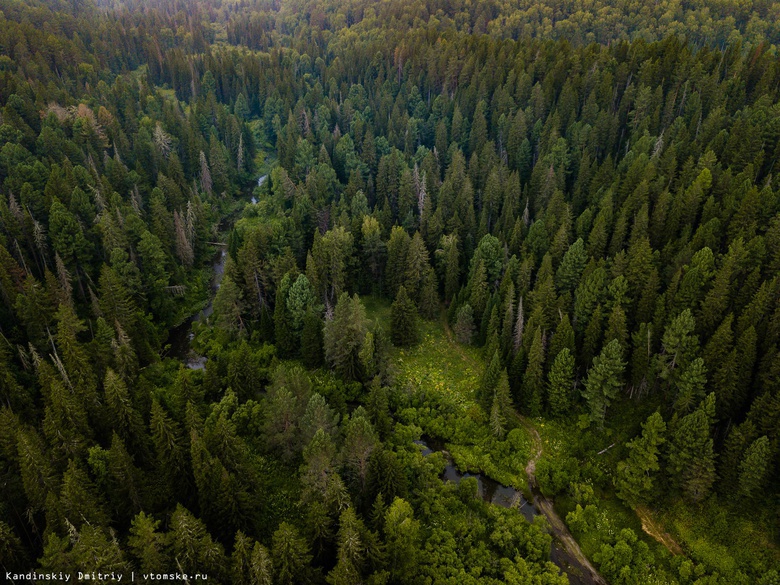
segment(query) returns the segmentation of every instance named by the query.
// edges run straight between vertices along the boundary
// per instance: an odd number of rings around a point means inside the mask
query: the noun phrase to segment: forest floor
[[[636,506],[635,511],[641,522],[643,531],[665,547],[668,551],[674,555],[684,554],[682,548],[672,536],[664,530],[660,523],[654,518],[650,510],[644,506]]]

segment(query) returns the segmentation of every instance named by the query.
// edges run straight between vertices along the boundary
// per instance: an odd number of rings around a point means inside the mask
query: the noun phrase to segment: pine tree
[[[394,345],[398,347],[409,347],[418,343],[417,314],[417,310],[412,300],[407,294],[405,287],[402,284],[398,290],[398,294],[391,306],[391,339]]]
[[[550,414],[554,417],[561,416],[567,413],[571,406],[571,399],[574,383],[574,358],[569,348],[565,347],[556,355],[548,375],[548,380],[547,401]]]
[[[616,339],[604,346],[599,356],[594,358],[592,367],[588,371],[587,377],[583,385],[583,395],[588,405],[591,422],[603,427],[607,409],[610,403],[616,396],[623,384],[622,380],[625,363],[622,359],[622,348]]]
[[[666,424],[659,412],[655,412],[642,425],[642,434],[626,444],[629,454],[626,459],[618,463],[616,486],[619,497],[631,504],[636,504],[646,501],[653,491],[654,475],[660,468],[658,461],[659,448],[665,441]]]

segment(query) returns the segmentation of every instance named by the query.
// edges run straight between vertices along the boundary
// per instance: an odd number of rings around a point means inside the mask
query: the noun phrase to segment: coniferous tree
[[[417,310],[412,300],[408,295],[405,288],[402,284],[398,290],[398,294],[391,306],[391,314],[390,318],[391,326],[391,339],[394,345],[401,347],[408,347],[417,343],[418,339],[417,316]]]
[[[749,499],[755,499],[760,497],[762,489],[766,482],[769,472],[769,467],[771,459],[771,450],[769,438],[765,435],[755,440],[745,451],[744,457],[739,467],[739,494]]]
[[[592,367],[588,371],[587,377],[583,383],[583,395],[587,403],[591,422],[603,426],[607,409],[623,385],[623,374],[625,363],[622,359],[622,348],[616,339],[605,345],[600,355],[594,358]]]
[[[619,497],[632,504],[636,504],[646,501],[652,492],[654,483],[654,475],[660,468],[658,459],[659,448],[665,441],[666,425],[659,412],[654,412],[642,425],[642,434],[626,444],[629,454],[626,459],[618,463],[616,486]]]
[[[574,383],[574,358],[569,348],[564,347],[555,357],[548,375],[547,402],[550,414],[555,417],[566,414],[570,410]]]
[[[325,357],[339,374],[347,379],[355,380],[361,376],[361,370],[360,353],[363,347],[368,330],[365,309],[357,295],[350,297],[345,293],[340,296],[331,320],[326,321],[323,333],[324,349]]]
[[[453,327],[453,332],[457,341],[462,344],[467,345],[471,344],[473,340],[475,328],[472,306],[467,303],[458,309],[456,321]]]
[[[709,495],[715,480],[715,462],[714,443],[711,437],[711,429],[715,415],[715,396],[711,392],[695,411],[679,420],[671,429],[668,460],[668,472],[687,499],[693,502],[699,502]]]
[[[523,380],[522,401],[523,409],[531,416],[535,417],[541,414],[544,398],[545,387],[544,374],[545,352],[543,337],[541,328],[537,327],[531,345],[528,357],[528,361]]]

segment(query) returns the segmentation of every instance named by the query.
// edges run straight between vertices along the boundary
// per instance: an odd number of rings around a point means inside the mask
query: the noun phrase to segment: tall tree
[[[659,412],[654,412],[642,425],[642,434],[625,445],[629,452],[627,458],[618,463],[616,484],[619,497],[632,504],[636,504],[646,501],[652,492],[656,473],[660,468],[658,458],[660,446],[665,442],[666,425]]]
[[[602,350],[599,356],[595,358],[584,382],[583,395],[588,405],[591,422],[603,427],[607,409],[623,385],[623,375],[625,363],[622,359],[622,348],[618,340],[611,340]]]

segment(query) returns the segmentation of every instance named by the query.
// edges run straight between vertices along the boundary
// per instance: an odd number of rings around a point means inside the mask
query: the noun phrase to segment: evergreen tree
[[[467,303],[458,309],[456,321],[453,328],[453,332],[457,341],[462,344],[466,345],[470,345],[473,340],[475,327],[473,315],[473,311],[471,305]]]
[[[666,425],[659,412],[654,412],[642,425],[642,434],[626,444],[629,454],[627,458],[618,463],[616,485],[619,497],[631,504],[636,504],[646,501],[652,492],[655,474],[660,468],[658,460],[659,448],[665,441]]]
[[[391,323],[391,339],[394,345],[401,347],[409,347],[417,343],[418,339],[417,320],[417,310],[412,300],[407,294],[405,287],[401,285],[398,290],[398,294],[391,306],[390,325]]]
[[[695,411],[680,419],[672,428],[668,459],[669,460],[668,471],[674,482],[680,488],[687,499],[693,502],[700,502],[708,496],[715,480],[715,462],[714,443],[711,437],[711,428],[715,415],[715,396],[711,392]]]
[[[515,414],[512,405],[508,376],[505,368],[501,373],[498,383],[494,391],[490,413],[490,424],[492,432],[497,438],[502,439],[507,429],[512,426]]]
[[[528,361],[523,380],[522,400],[523,408],[530,416],[535,417],[541,414],[543,403],[545,387],[544,375],[545,353],[544,343],[541,328],[537,327],[533,338],[528,357]]]
[[[771,458],[772,455],[769,438],[765,435],[756,440],[749,446],[739,467],[739,493],[740,495],[752,500],[759,498],[762,494],[761,490],[766,483],[769,473]]]
[[[160,521],[140,511],[132,520],[128,542],[132,554],[139,563],[139,568],[144,572],[164,572],[170,561],[168,549],[169,543],[168,535],[159,531]]]
[[[493,355],[487,367],[484,372],[480,386],[479,395],[480,401],[487,411],[492,401],[495,390],[500,380],[501,372],[501,363],[498,351],[494,351]]]
[[[550,369],[548,376],[547,402],[550,414],[554,417],[561,416],[567,413],[571,406],[571,399],[574,383],[574,358],[569,348],[564,347],[556,356]]]
[[[582,238],[578,238],[569,248],[564,255],[558,268],[555,277],[555,284],[560,292],[573,292],[579,283],[580,278],[587,262],[587,255]]]
[[[420,549],[421,528],[420,521],[415,519],[411,504],[400,498],[396,498],[388,508],[384,520],[384,529],[390,574],[394,582],[407,582],[416,578],[418,567],[418,557]]]
[[[583,395],[588,405],[591,422],[603,427],[607,409],[623,385],[622,379],[625,363],[622,359],[622,348],[616,339],[605,345],[599,356],[595,358],[584,382]]]
[[[271,558],[273,559],[274,583],[279,583],[283,585],[295,585],[299,583],[308,583],[310,579],[309,563],[311,562],[311,554],[305,540],[299,534],[296,528],[286,522],[282,522],[273,534],[273,544],[271,548]]]
[[[689,365],[694,358],[699,349],[698,340],[694,332],[695,328],[695,321],[690,310],[686,309],[676,318],[670,324],[666,329],[662,338],[662,351],[658,358],[658,368],[659,376],[670,384],[674,384]]]
[[[332,319],[326,321],[323,334],[325,356],[338,374],[349,380],[356,380],[362,375],[361,368],[360,353],[365,342],[368,325],[363,305],[357,295],[350,297],[344,292],[340,297],[334,311]]]

